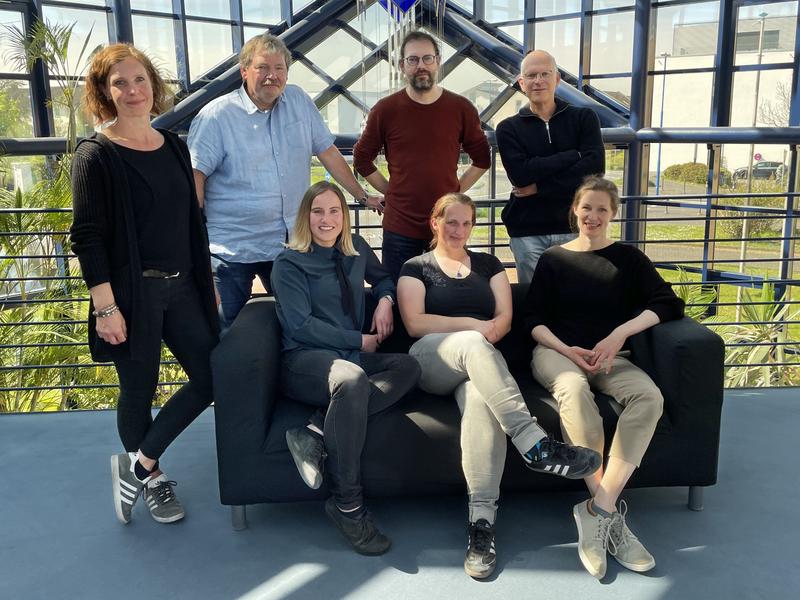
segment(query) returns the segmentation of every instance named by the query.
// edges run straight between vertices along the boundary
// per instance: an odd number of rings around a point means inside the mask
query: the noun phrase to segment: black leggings
[[[140,450],[149,458],[158,459],[172,442],[212,401],[212,389],[210,354],[218,340],[202,308],[199,294],[190,274],[168,279],[143,278],[143,302],[137,318],[144,320],[144,358],[136,359],[126,358],[114,360],[120,384],[117,417],[118,430],[124,448],[129,452]],[[158,381],[162,339],[188,375],[189,381],[174,393],[153,420],[151,409]]]

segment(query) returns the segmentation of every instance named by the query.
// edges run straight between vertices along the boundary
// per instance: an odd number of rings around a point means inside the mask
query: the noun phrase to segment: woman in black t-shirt
[[[580,236],[576,240],[546,250],[538,262],[526,302],[526,324],[537,342],[531,362],[534,377],[556,397],[565,439],[604,453],[604,425],[591,389],[607,393],[623,406],[605,467],[584,478],[593,497],[576,505],[573,511],[579,534],[579,556],[586,569],[597,578],[604,577],[608,552],[623,566],[642,573],[655,567],[655,560],[625,524],[626,505],[623,500],[617,512],[617,499],[647,449],[662,411],[663,396],[648,375],[628,360],[623,349],[628,337],[669,319],[681,318],[684,305],[640,250],[611,240],[607,231],[620,203],[615,183],[599,177],[589,177],[576,192],[571,211]]]
[[[407,261],[401,270],[398,286],[399,309],[408,332],[418,339],[408,352],[420,362],[422,374],[419,384],[425,391],[437,394],[454,394],[462,414],[461,430],[462,464],[469,491],[469,544],[463,567],[471,577],[486,578],[495,568],[494,524],[508,436],[530,469],[575,478],[585,477],[599,467],[601,457],[595,452],[562,444],[548,436],[531,415],[502,355],[493,345],[508,333],[512,318],[511,288],[504,269],[497,257],[465,248],[477,215],[474,203],[465,194],[453,193],[442,197],[435,203],[430,222],[433,233],[432,251]]]
[[[155,521],[166,523],[176,521],[185,515],[170,482],[160,469],[159,458],[171,443],[212,401],[210,354],[218,339],[218,324],[206,233],[195,191],[188,149],[176,135],[150,126],[150,117],[166,109],[167,87],[146,55],[129,44],[114,44],[97,52],[87,73],[84,106],[98,124],[111,123],[77,146],[72,165],[72,182],[74,217],[71,232],[72,247],[80,262],[82,274],[90,293],[89,344],[94,360],[113,362],[120,380],[117,419],[119,435],[126,452],[111,456],[113,493],[117,518],[127,524],[140,493]],[[187,374],[190,381],[178,389],[153,419],[151,409],[158,382],[162,338]]]

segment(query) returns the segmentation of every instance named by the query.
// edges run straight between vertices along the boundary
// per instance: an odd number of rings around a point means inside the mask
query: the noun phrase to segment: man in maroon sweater
[[[429,223],[430,212],[436,200],[446,193],[468,190],[491,165],[490,150],[476,109],[467,99],[442,88],[436,82],[441,59],[438,45],[432,36],[422,31],[413,31],[406,36],[401,46],[400,67],[408,83],[404,89],[381,100],[370,111],[365,129],[354,148],[354,167],[375,189],[384,194],[386,203],[383,221],[383,262],[396,282],[404,261],[428,250],[431,234]],[[473,161],[460,178],[456,175],[461,148]],[[376,168],[374,161],[382,149],[388,162],[389,180]]]

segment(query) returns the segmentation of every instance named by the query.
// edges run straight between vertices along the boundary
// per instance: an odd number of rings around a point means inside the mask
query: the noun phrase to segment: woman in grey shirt
[[[366,242],[359,236],[351,235],[348,209],[342,191],[332,183],[321,181],[311,186],[302,199],[288,248],[274,262],[271,280],[282,330],[284,393],[292,400],[321,407],[306,426],[286,432],[287,443],[303,480],[313,489],[321,486],[323,462],[327,451],[329,485],[332,495],[325,504],[326,513],[358,553],[370,555],[382,554],[390,548],[390,540],[376,528],[364,506],[360,474],[360,458],[365,439],[368,417],[393,405],[417,383],[420,371],[417,361],[406,354],[376,354],[379,344],[392,333],[395,287],[389,275]],[[371,284],[373,294],[379,298],[368,335],[363,333],[365,281]]]

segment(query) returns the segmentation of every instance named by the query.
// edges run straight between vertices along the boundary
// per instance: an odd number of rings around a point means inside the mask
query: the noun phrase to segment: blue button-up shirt
[[[207,104],[192,121],[188,139],[193,168],[205,174],[205,206],[211,253],[227,261],[246,263],[274,260],[281,251],[288,232],[292,230],[302,196],[310,184],[311,157],[329,148],[335,141],[311,98],[300,88],[294,85],[288,85],[270,110],[260,111],[249,97],[244,86]]]

